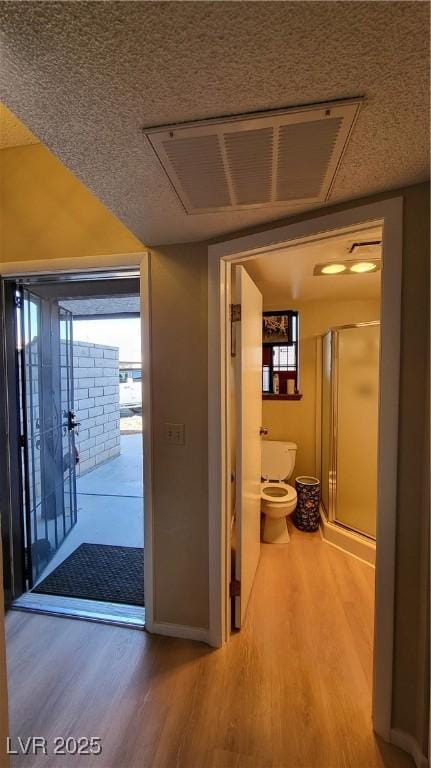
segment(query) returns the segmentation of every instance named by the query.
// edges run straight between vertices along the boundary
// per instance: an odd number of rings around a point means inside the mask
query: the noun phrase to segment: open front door
[[[235,302],[241,306],[241,320],[235,324],[236,342],[235,381],[236,405],[236,527],[235,579],[240,582],[240,595],[235,597],[235,627],[240,628],[244,619],[260,555],[260,526],[261,506],[260,497],[261,473],[262,378],[262,296],[242,265],[235,269]]]
[[[77,520],[75,424],[73,406],[73,358],[72,315],[55,301],[39,296],[34,292],[18,287],[16,293],[19,370],[21,446],[24,528],[26,555],[26,575],[29,588],[33,586]]]

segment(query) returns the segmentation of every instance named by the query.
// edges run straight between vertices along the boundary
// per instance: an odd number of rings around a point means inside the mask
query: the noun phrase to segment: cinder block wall
[[[74,401],[77,420],[80,424],[76,445],[79,449],[80,461],[77,467],[77,476],[82,475],[109,459],[120,454],[120,415],[119,392],[119,349],[114,347],[98,345],[80,341],[73,343],[74,384]]]

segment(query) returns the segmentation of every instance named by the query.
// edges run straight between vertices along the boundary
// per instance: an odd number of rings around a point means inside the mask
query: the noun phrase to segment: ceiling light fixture
[[[378,272],[381,268],[381,260],[376,258],[371,261],[359,260],[344,260],[317,264],[314,266],[313,273],[314,276],[343,275],[347,275],[373,273]]]
[[[339,274],[345,271],[347,267],[343,264],[337,263],[332,263],[334,264],[329,264],[324,266],[320,269],[322,274],[331,275]]]
[[[350,267],[350,271],[356,273],[365,273],[370,272],[375,270],[377,266],[375,262],[357,262]]]

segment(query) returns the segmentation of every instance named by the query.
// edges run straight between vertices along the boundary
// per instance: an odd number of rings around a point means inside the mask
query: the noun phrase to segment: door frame
[[[394,630],[394,603],[396,556],[396,520],[398,453],[398,414],[399,406],[403,197],[395,197],[370,204],[360,204],[346,210],[324,213],[296,222],[211,245],[208,249],[208,399],[209,547],[210,643],[219,648],[229,639],[230,623],[229,609],[230,557],[230,481],[231,469],[229,373],[229,342],[230,266],[236,262],[268,254],[273,250],[331,236],[336,230],[355,230],[375,224],[383,225],[383,262],[381,292],[381,323],[377,535],[375,624],[372,716],[374,729],[385,741],[390,741],[392,700]]]
[[[144,569],[145,627],[149,632],[153,631],[154,620],[153,577],[153,498],[152,450],[153,442],[152,419],[151,335],[151,313],[150,290],[151,270],[150,251],[144,250],[140,252],[90,257],[82,257],[78,259],[55,259],[4,263],[0,265],[0,278],[7,278],[27,276],[85,273],[105,271],[113,272],[117,269],[135,269],[140,271],[141,330],[142,364],[144,370],[148,370],[148,376],[142,378],[143,449],[144,501],[143,505],[144,517],[144,542],[145,550]],[[5,342],[3,340],[0,351],[1,384],[6,382],[5,353]],[[0,326],[4,325],[2,316]]]

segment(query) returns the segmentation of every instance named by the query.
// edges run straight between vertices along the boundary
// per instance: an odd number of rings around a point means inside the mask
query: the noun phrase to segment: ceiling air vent
[[[158,157],[185,209],[190,214],[248,209],[258,207],[297,205],[323,202],[327,199],[362,100],[357,99],[229,118],[223,118],[155,128],[144,129],[144,133]]]

